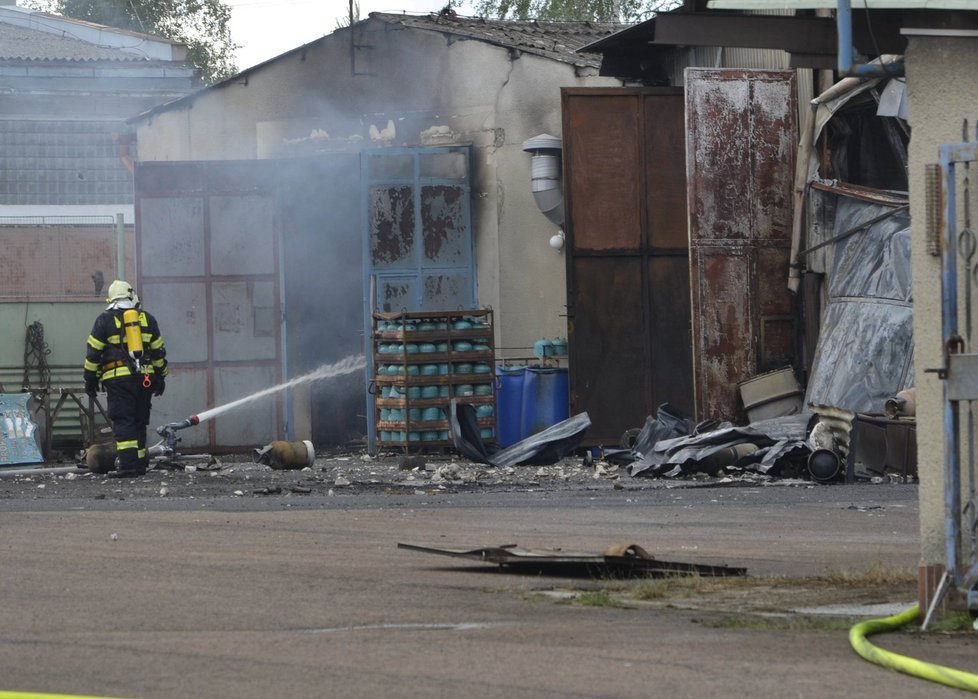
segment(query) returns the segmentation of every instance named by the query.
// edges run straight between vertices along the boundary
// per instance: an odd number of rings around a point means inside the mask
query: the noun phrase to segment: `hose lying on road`
[[[855,625],[850,629],[849,636],[850,643],[855,652],[868,661],[897,671],[951,687],[978,693],[978,675],[912,658],[878,648],[868,641],[867,637],[874,634],[896,630],[916,620],[919,616],[919,605],[915,605],[901,613],[890,617],[868,620]]]
[[[0,690],[0,699],[106,699],[98,697],[91,697],[76,695],[47,694],[24,692],[18,692],[4,691]]]

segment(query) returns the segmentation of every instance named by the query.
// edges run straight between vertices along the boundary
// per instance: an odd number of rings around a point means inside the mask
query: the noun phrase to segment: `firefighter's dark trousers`
[[[141,386],[141,376],[127,376],[108,380],[103,383],[107,396],[108,413],[116,442],[119,470],[145,470],[148,466],[148,460],[146,443],[147,427],[149,423],[151,407],[151,389]]]

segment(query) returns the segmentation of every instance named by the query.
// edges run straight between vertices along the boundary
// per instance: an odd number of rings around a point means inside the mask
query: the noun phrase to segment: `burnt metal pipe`
[[[868,229],[872,226],[893,216],[909,210],[909,204],[898,206],[877,216],[872,218],[857,225],[844,232],[798,252],[799,257],[805,256],[812,252],[821,248],[848,238],[860,232]]]
[[[842,472],[842,463],[838,454],[830,449],[817,449],[810,454],[807,463],[807,468],[810,475],[814,481],[821,483],[828,483],[838,478]]]

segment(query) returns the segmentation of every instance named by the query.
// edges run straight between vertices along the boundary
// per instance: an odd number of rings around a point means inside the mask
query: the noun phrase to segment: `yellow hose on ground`
[[[901,613],[890,617],[868,620],[855,625],[850,629],[849,640],[852,647],[858,655],[871,662],[897,671],[951,687],[978,693],[978,675],[912,658],[878,648],[869,642],[866,637],[874,634],[896,630],[916,620],[919,616],[919,605],[915,605]]]
[[[96,697],[76,695],[48,694],[25,692],[20,692],[4,691],[0,690],[0,699],[109,699],[104,697]]]

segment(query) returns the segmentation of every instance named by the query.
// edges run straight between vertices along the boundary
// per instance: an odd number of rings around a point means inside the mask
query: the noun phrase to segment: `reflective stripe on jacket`
[[[122,319],[123,310],[119,309],[107,309],[97,317],[87,341],[86,358],[84,364],[85,381],[100,380],[104,381],[133,375],[136,365],[129,356]],[[156,320],[151,314],[141,310],[139,314],[144,349],[139,373],[156,374],[165,377],[168,372],[165,345]]]

